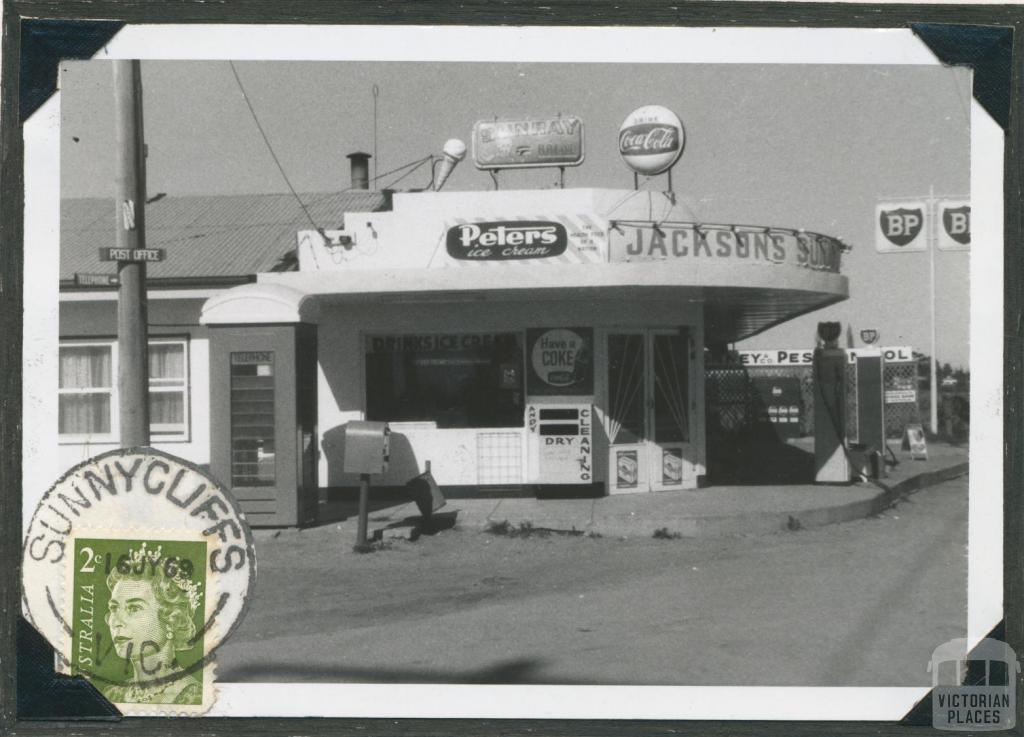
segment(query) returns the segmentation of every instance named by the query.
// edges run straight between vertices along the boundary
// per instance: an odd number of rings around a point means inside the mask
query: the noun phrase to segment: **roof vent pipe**
[[[369,167],[368,165],[371,155],[364,152],[354,152],[347,155],[347,157],[350,161],[351,177],[351,184],[350,189],[358,189],[365,190],[369,189]]]

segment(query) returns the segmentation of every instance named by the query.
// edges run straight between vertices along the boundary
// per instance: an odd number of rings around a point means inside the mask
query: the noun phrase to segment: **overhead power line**
[[[323,235],[324,231],[315,221],[306,205],[301,198],[292,184],[263,127],[241,80],[234,62],[229,60],[229,65],[244,101],[271,157],[278,169],[291,194],[300,207],[313,228]],[[406,169],[412,168],[392,182],[389,187],[393,186],[428,162],[433,160],[433,156],[429,155],[380,174],[376,174],[372,179],[375,183],[380,179]],[[345,192],[353,191],[358,188],[349,187],[340,191]]]
[[[422,159],[417,162],[413,162],[406,166],[413,166],[410,170],[393,181],[386,187],[383,189],[391,189],[398,183],[413,173],[429,161],[433,160],[434,156],[429,156]],[[389,172],[380,176],[382,177],[394,172]]]
[[[267,135],[263,128],[247,94],[233,61],[229,60],[229,64],[233,75],[248,109],[257,128],[266,146],[268,151],[292,195],[306,216],[313,228],[322,234],[323,230],[314,220],[308,209],[294,188],[273,148]]]

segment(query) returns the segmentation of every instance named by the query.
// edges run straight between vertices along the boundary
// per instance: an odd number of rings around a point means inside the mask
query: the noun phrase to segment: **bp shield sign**
[[[969,250],[971,241],[971,210],[970,203],[966,201],[941,201],[939,205],[939,229],[937,242],[940,250]]]
[[[876,206],[876,250],[880,252],[905,252],[924,251],[927,246],[927,232],[926,223],[927,203],[922,202],[914,203],[881,203]]]
[[[860,331],[861,340],[868,345],[872,345],[876,343],[879,337],[879,331],[876,329],[865,329]]]

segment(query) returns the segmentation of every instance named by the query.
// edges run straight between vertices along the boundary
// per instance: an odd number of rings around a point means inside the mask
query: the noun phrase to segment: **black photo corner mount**
[[[120,720],[121,714],[94,686],[82,677],[72,677],[56,673],[54,668],[55,654],[51,645],[20,615],[17,624],[16,668],[18,677],[16,698],[18,719],[35,719]],[[21,22],[19,94],[18,104],[19,122],[23,124],[56,90],[61,59],[89,59],[110,40],[125,24],[119,21],[95,21],[26,19]]]
[[[910,25],[912,30],[940,61],[948,65],[973,67],[973,96],[1004,130],[1008,130],[1011,101],[1011,86],[1013,31],[1011,27],[919,23]]]
[[[83,677],[62,675],[55,672],[55,652],[46,640],[23,617],[19,616],[17,634],[17,715],[19,719],[34,720],[94,720],[113,721],[120,720],[122,715],[93,685]]]
[[[24,19],[21,26],[19,101],[20,122],[24,123],[57,89],[59,62],[64,59],[89,59],[111,39],[126,23],[119,21],[96,21]]]
[[[919,23],[911,25],[911,29],[942,63],[955,66],[970,66],[973,70],[972,95],[1005,132],[1009,131],[1011,100],[1013,29],[1008,27]],[[930,690],[904,717],[899,723],[904,726],[932,726],[932,694]],[[986,637],[1002,641],[1006,639],[1005,620],[1001,620]],[[968,671],[966,684],[977,683],[977,674]]]
[[[922,699],[915,704],[899,723],[903,726],[932,726],[932,693],[930,690]],[[970,653],[966,657],[970,661],[964,683],[965,686],[984,684],[985,675],[983,669],[980,673]],[[986,636],[986,638],[1005,642],[1006,638],[1005,627],[1005,620],[1001,620]]]

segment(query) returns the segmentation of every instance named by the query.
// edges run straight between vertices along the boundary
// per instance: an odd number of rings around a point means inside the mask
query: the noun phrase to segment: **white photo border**
[[[940,63],[910,29],[605,27],[204,25],[138,24],[125,26],[94,58],[415,61],[559,61],[588,62],[936,65]],[[642,686],[522,686],[221,683],[219,700],[209,716],[431,718],[847,720],[899,721],[929,690],[925,688],[814,688]],[[973,98],[971,105],[971,185],[973,242],[989,244],[985,251],[976,247],[971,253],[971,469],[969,506],[968,639],[973,643],[985,636],[1003,617],[1003,292],[991,286],[1003,283],[1003,131]],[[23,515],[28,515],[53,479],[47,454],[56,444],[56,377],[60,188],[60,93],[56,93],[24,123],[25,201],[24,219],[25,267],[25,319],[23,366]]]

